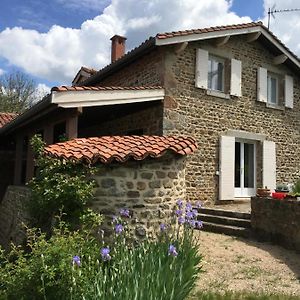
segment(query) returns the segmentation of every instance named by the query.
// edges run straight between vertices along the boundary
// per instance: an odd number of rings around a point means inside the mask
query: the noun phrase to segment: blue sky
[[[26,72],[38,82],[51,86],[61,84],[69,84],[81,64],[99,69],[109,62],[109,37],[116,33],[126,35],[129,49],[135,46],[157,32],[202,27],[215,25],[240,23],[259,20],[264,18],[264,6],[273,5],[274,0],[193,0],[185,1],[177,0],[53,0],[0,0],[1,4],[0,15],[0,74],[16,68]],[[288,2],[291,6],[298,0],[277,0],[276,3],[283,4]],[[282,40],[288,42],[293,39],[289,34],[283,33]]]

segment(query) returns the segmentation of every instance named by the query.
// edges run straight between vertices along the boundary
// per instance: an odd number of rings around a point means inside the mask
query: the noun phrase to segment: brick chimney
[[[114,35],[110,40],[112,41],[111,48],[111,62],[114,62],[125,54],[125,45],[126,37],[123,37],[118,35]]]

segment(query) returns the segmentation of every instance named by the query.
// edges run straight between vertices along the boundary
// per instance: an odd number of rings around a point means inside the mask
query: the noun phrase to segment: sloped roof
[[[157,39],[165,39],[174,37],[179,36],[185,36],[193,34],[200,34],[209,32],[220,31],[229,30],[242,29],[254,27],[258,26],[262,26],[264,24],[261,22],[250,22],[252,23],[247,23],[232,25],[219,26],[203,28],[201,29],[194,29],[179,31],[175,31],[162,33],[158,33],[156,36]]]
[[[268,43],[272,44],[281,52],[287,55],[291,59],[292,63],[300,69],[300,59],[285,45],[266,27],[264,26],[262,22],[251,22],[241,24],[209,27],[200,29],[194,29],[188,30],[159,33],[154,37],[150,37],[140,45],[125,54],[125,55],[101,69],[81,83],[83,85],[92,85],[102,78],[111,74],[117,69],[121,68],[129,62],[150,51],[156,47],[168,44],[177,43],[181,42],[185,40],[190,41],[213,38],[219,36],[223,36],[233,34],[245,34],[253,32],[261,32],[267,39]]]
[[[6,124],[13,120],[17,115],[18,114],[12,113],[4,113],[0,112],[0,128],[4,126]]]
[[[147,90],[162,89],[162,87],[160,86],[144,86],[130,87],[110,86],[56,86],[51,89],[51,91],[59,92],[74,91],[101,91],[120,90],[128,90],[132,91],[137,90]]]
[[[193,153],[197,148],[196,142],[192,137],[174,136],[101,136],[103,137],[79,138],[68,141],[47,146],[45,149],[45,154],[52,157],[69,160],[78,163],[94,164],[98,162],[106,164],[110,163],[114,161],[119,162],[124,162],[130,159],[137,160],[142,160],[148,157],[154,158],[158,158],[162,156],[168,151],[170,151],[180,155],[187,155]]]

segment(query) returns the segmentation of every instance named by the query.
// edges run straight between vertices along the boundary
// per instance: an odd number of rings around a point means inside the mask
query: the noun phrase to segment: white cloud
[[[85,21],[79,29],[65,28],[55,25],[46,33],[40,33],[34,30],[28,30],[18,27],[8,28],[0,32],[0,55],[6,59],[12,64],[22,68],[30,74],[52,81],[58,81],[69,84],[81,65],[89,66],[98,69],[110,62],[110,37],[116,34],[127,35],[128,49],[136,46],[144,40],[158,32],[195,28],[200,28],[206,26],[251,22],[250,18],[246,16],[242,18],[230,11],[232,1],[220,0],[208,0],[204,1],[190,0],[112,0],[111,4],[105,8],[102,14],[91,20]],[[91,4],[104,3],[100,0],[84,0],[85,4]],[[77,5],[80,1],[70,0],[70,4]],[[65,3],[63,0],[57,0]]]
[[[38,83],[35,91],[33,95],[33,99],[35,99],[35,101],[39,101],[42,100],[43,97],[50,93],[51,88],[45,84],[43,83],[39,83],[39,85]]]
[[[0,76],[4,74],[6,72],[4,70],[0,68]]]
[[[296,12],[291,12],[275,13],[274,15],[275,19],[270,18],[270,30],[285,44],[296,54],[300,57],[300,40],[299,36],[300,28],[300,11]],[[275,9],[279,10],[300,8],[300,4],[298,0],[264,0],[265,16],[263,21],[267,27],[267,12],[270,7],[271,9],[276,2]]]

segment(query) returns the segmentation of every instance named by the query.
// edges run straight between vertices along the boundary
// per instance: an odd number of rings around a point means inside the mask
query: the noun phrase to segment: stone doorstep
[[[213,215],[203,214],[199,213],[201,214],[198,214],[198,219],[204,222],[208,222],[213,223],[226,225],[233,226],[248,228],[251,228],[251,220],[249,219],[234,218],[230,217]]]
[[[221,224],[217,224],[208,222],[203,222],[203,228],[200,230],[210,232],[223,234],[231,236],[236,236],[246,238],[251,238],[252,236],[252,232],[250,228],[246,228],[242,227],[225,225]]]
[[[213,208],[201,208],[197,211],[201,214],[206,214],[210,215],[227,217],[231,218],[242,219],[250,220],[251,218],[251,214],[249,213],[232,211],[228,210],[217,209]]]

